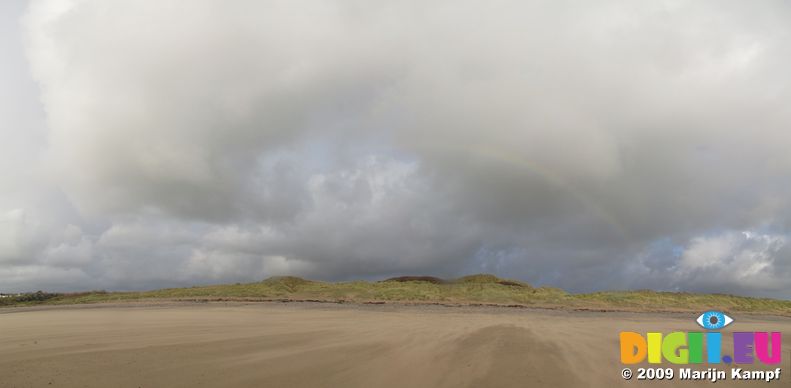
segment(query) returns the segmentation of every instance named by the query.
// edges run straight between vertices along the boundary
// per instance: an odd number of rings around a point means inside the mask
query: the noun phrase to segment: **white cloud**
[[[741,288],[751,290],[762,290],[781,289],[787,286],[787,275],[778,272],[775,267],[776,261],[791,259],[782,256],[781,252],[787,243],[786,235],[766,234],[747,231],[742,232],[730,232],[708,237],[697,237],[691,240],[681,256],[675,274],[677,284],[690,284],[698,288],[716,289],[721,288]]]

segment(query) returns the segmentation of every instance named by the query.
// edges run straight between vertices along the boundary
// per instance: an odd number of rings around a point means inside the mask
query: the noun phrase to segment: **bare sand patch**
[[[114,305],[0,310],[0,387],[304,387],[583,387],[640,386],[647,382],[623,381],[618,356],[618,332],[623,331],[695,331],[693,318],[687,314],[603,313],[515,309],[291,304],[208,304]],[[737,317],[739,331],[766,330],[791,332],[791,318]],[[710,386],[710,382],[678,382],[659,385]],[[788,345],[784,345],[784,373],[790,373]],[[721,381],[716,386],[745,386],[745,382]],[[788,385],[788,375],[771,385]]]

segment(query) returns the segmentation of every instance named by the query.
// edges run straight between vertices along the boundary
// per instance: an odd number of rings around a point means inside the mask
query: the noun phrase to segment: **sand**
[[[709,382],[674,381],[670,382],[626,381],[621,376],[618,336],[619,331],[695,331],[694,316],[687,314],[592,313],[498,308],[473,308],[329,305],[297,303],[221,304],[181,304],[143,305],[139,304],[0,309],[0,387],[589,387],[657,385],[712,386]],[[771,317],[737,317],[732,331],[791,331],[791,319]],[[789,386],[791,370],[789,348],[784,344],[782,379],[768,386]],[[719,381],[716,386],[746,386],[750,382]]]

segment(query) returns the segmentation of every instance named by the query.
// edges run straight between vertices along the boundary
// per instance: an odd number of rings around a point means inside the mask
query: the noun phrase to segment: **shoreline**
[[[242,307],[251,306],[274,307],[278,306],[311,309],[372,311],[387,312],[429,312],[503,314],[528,314],[532,313],[557,314],[583,314],[591,316],[627,316],[636,315],[644,317],[655,317],[682,318],[687,317],[691,314],[700,314],[694,310],[667,310],[659,309],[651,310],[603,309],[593,308],[589,309],[579,308],[489,304],[474,303],[470,304],[434,302],[348,302],[289,299],[272,299],[262,300],[231,298],[185,298],[181,299],[157,299],[126,301],[117,301],[65,304],[47,304],[24,306],[0,306],[0,315],[40,311],[108,309],[117,308],[142,309],[149,308],[163,309],[189,307]],[[752,320],[775,321],[791,320],[791,316],[760,312],[738,312],[739,317],[748,317]]]

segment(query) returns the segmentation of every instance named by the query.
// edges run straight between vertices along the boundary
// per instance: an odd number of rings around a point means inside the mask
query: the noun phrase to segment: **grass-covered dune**
[[[717,294],[702,294],[648,291],[613,291],[582,294],[572,294],[558,288],[536,287],[518,281],[502,279],[493,275],[479,274],[448,280],[427,276],[404,276],[381,281],[321,282],[288,276],[271,278],[255,283],[216,285],[186,288],[175,288],[136,292],[108,292],[100,291],[66,294],[42,292],[0,299],[0,306],[18,306],[48,304],[71,304],[134,301],[305,301],[337,303],[477,305],[609,311],[700,311],[712,309],[728,311],[791,316],[791,301]]]

